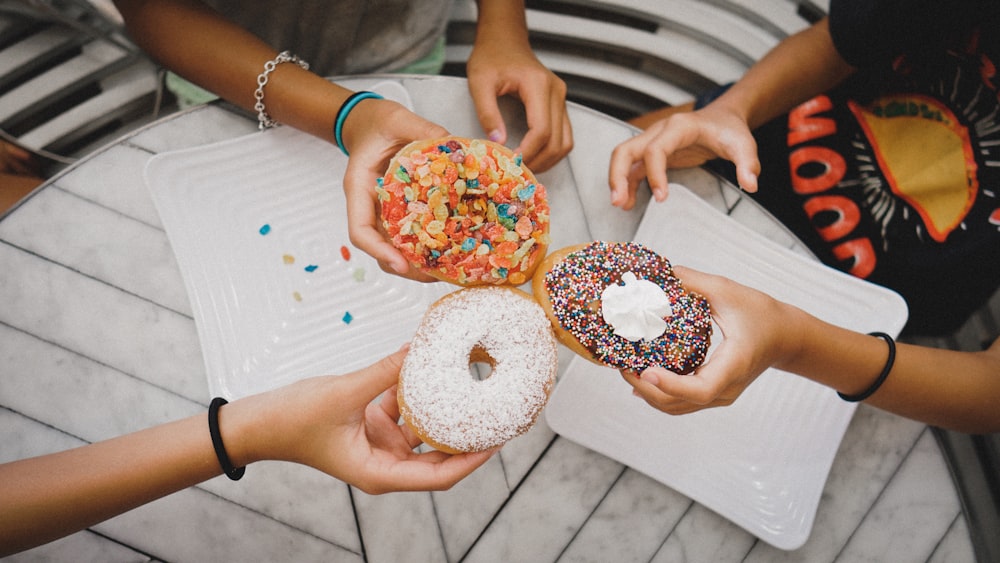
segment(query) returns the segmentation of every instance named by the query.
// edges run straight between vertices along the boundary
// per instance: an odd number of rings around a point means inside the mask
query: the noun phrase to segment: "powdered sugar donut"
[[[529,280],[538,262],[544,257],[549,237],[549,210],[545,188],[509,149],[492,141],[451,137],[414,142],[399,151],[376,189],[380,205],[382,225],[393,243],[415,267],[436,278],[464,286],[510,284],[519,285]]]
[[[561,249],[546,257],[533,278],[533,294],[545,310],[556,330],[557,338],[576,353],[598,364],[637,371],[656,365],[681,374],[689,373],[704,362],[710,344],[712,331],[710,311],[707,300],[699,294],[687,291],[674,275],[669,261],[640,243],[596,242]]]
[[[402,417],[426,443],[437,449],[451,453],[480,451],[501,445],[531,428],[547,401],[556,376],[557,348],[551,325],[542,309],[529,295],[515,288],[485,286],[463,289],[444,296],[429,308],[417,330],[400,372],[397,396]],[[473,377],[469,368],[474,361],[492,365],[492,373],[481,382]]]

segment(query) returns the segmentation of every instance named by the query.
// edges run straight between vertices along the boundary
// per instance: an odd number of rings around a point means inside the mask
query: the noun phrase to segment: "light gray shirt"
[[[280,1],[254,0],[203,0],[229,19],[255,34],[278,51],[288,50],[309,63],[312,71],[323,76],[384,72],[401,68],[428,55],[445,32],[451,0],[284,0]]]

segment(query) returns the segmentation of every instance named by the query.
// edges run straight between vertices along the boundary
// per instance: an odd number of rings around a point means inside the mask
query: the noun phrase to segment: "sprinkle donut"
[[[710,342],[712,331],[710,311],[707,300],[699,294],[687,291],[673,274],[670,261],[638,243],[597,242],[565,248],[551,254],[540,266],[533,279],[533,294],[545,310],[556,330],[557,338],[576,353],[596,363],[639,372],[653,364],[681,374],[689,373],[704,362]],[[668,309],[666,316],[654,315],[653,323],[661,323],[662,331],[652,338],[628,338],[620,334],[605,318],[607,311],[602,299],[608,289],[615,290],[634,281],[649,282],[661,291]]]
[[[417,330],[400,372],[397,396],[402,417],[424,442],[436,449],[450,453],[482,451],[501,445],[531,428],[547,401],[556,377],[557,365],[557,346],[551,325],[543,310],[528,294],[516,288],[483,286],[462,289],[442,297],[428,309]],[[493,372],[481,381],[473,377],[469,367],[474,363],[489,363]]]
[[[414,267],[436,278],[463,286],[514,284],[526,283],[545,254],[549,239],[549,210],[545,188],[521,162],[521,158],[502,145],[490,141],[452,136],[410,143],[396,154],[376,188],[380,205],[382,225],[392,242]]]

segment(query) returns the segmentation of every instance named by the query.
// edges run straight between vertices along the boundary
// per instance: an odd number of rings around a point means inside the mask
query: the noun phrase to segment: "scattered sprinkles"
[[[570,333],[601,362],[616,368],[639,371],[656,364],[677,373],[688,373],[703,363],[709,346],[712,332],[709,304],[701,295],[686,291],[672,272],[670,262],[639,243],[613,243],[597,241],[567,256],[546,274],[545,287],[551,300],[553,312],[562,327]],[[633,342],[614,334],[612,327],[602,319],[599,303],[602,291],[609,285],[621,283],[621,275],[631,271],[638,277],[659,285],[670,299],[673,316],[664,319],[668,326],[663,335],[651,341],[641,340]]]
[[[365,278],[365,270],[359,267],[351,269],[351,275],[354,280],[358,282],[363,282]],[[285,253],[281,255],[282,264],[291,265],[295,264],[296,260],[295,256],[290,253]],[[350,261],[351,257],[351,250],[345,245],[340,245],[340,255],[346,261]],[[259,235],[267,235],[272,231],[272,227],[269,223],[265,223],[258,229]],[[354,320],[354,316],[349,312],[345,312],[342,318],[343,324],[348,325]],[[319,268],[319,264],[309,264],[302,269],[308,273],[314,272]],[[303,295],[298,291],[293,291],[291,295],[295,302],[303,302]]]
[[[462,285],[524,283],[535,263],[543,256],[549,240],[549,212],[546,190],[522,164],[520,155],[509,156],[504,147],[487,141],[450,137],[421,147],[401,151],[377,186],[383,224],[394,244],[413,264],[429,272]]]

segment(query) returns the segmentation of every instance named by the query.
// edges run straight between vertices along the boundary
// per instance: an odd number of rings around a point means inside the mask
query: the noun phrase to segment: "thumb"
[[[371,402],[382,393],[397,383],[400,370],[409,348],[406,344],[396,352],[381,359],[370,366],[351,373],[344,377],[348,379],[353,391],[349,394],[352,401],[357,400],[359,404],[365,405]]]
[[[489,86],[487,81],[469,81],[470,93],[477,111],[479,121],[489,140],[502,144],[507,142],[507,132],[494,90]]]

